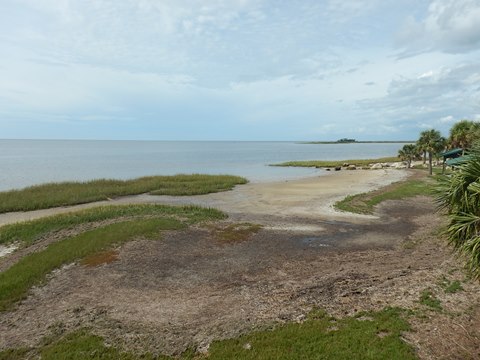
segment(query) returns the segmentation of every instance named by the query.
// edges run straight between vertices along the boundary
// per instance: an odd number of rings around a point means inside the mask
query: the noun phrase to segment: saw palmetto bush
[[[441,207],[446,209],[450,221],[446,232],[449,240],[456,250],[466,258],[468,268],[477,279],[480,279],[480,147],[478,143],[472,150],[464,162],[456,169],[451,176],[442,180],[439,189],[437,199]]]

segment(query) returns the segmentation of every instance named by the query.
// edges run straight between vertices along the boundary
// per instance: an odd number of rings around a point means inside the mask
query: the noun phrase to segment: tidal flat
[[[8,229],[29,235],[27,243],[11,235],[6,244],[16,244],[18,249],[0,259],[2,277],[28,256],[43,254],[64,241],[72,241],[81,246],[83,238],[104,239],[103,233],[114,227],[125,239],[99,249],[95,257],[84,253],[46,273],[44,279],[30,287],[0,313],[0,356],[21,359],[42,355],[45,359],[78,354],[103,354],[101,358],[198,358],[207,354],[213,358],[307,358],[320,351],[333,359],[358,351],[358,358],[402,358],[473,357],[478,349],[480,285],[466,277],[460,260],[451,254],[439,230],[443,220],[429,194],[418,194],[379,202],[370,215],[337,211],[333,205],[346,196],[385,190],[396,183],[427,178],[424,170],[335,171],[324,176],[288,181],[243,184],[225,192],[191,196],[159,196],[143,194],[75,206],[2,214],[0,231]],[[88,222],[75,220],[100,211],[117,215]],[[134,234],[127,221],[146,222],[148,229]],[[60,216],[62,228],[41,227],[42,222]],[[458,292],[445,291],[445,283],[459,283]],[[458,347],[443,343],[442,339],[453,334]],[[439,306],[432,308],[423,299],[425,293]],[[156,218],[164,225],[151,230]],[[151,210],[121,210],[143,206]],[[274,349],[284,349],[275,356]],[[464,332],[454,331],[460,325]]]

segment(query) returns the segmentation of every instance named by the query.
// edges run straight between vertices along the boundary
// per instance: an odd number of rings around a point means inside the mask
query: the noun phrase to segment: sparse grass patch
[[[236,243],[243,242],[249,239],[253,235],[257,233],[262,227],[261,225],[248,223],[238,223],[236,224],[231,224],[225,227],[220,227],[215,225],[211,226],[214,231],[214,236],[220,243],[225,244],[231,244]]]
[[[73,182],[53,183],[34,186],[18,190],[13,190],[5,192],[0,192],[0,213],[15,211],[26,211],[93,202],[122,196],[149,193],[157,195],[172,195],[176,196],[195,195],[231,190],[235,185],[248,183],[246,179],[238,176],[220,175],[207,175],[195,174],[193,175],[156,176],[145,177],[131,180],[115,180],[103,179],[84,182]]]
[[[63,214],[48,217],[30,221],[7,225],[0,227],[0,244],[5,244],[17,242],[24,246],[28,246],[40,238],[50,233],[88,223],[93,223],[113,219],[126,219],[146,217],[173,217],[191,224],[208,220],[218,220],[226,218],[225,214],[215,209],[192,206],[184,206],[148,205],[139,205],[104,206]]]
[[[19,348],[21,349],[8,349],[1,351],[0,352],[0,360],[22,360],[30,358],[32,357],[27,356],[33,351],[29,349]]]
[[[316,311],[309,315],[304,323],[291,323],[279,326],[269,330],[253,332],[234,339],[213,342],[209,349],[208,359],[260,359],[381,359],[415,359],[414,349],[401,339],[402,332],[410,330],[404,318],[404,311],[396,308],[388,308],[378,312],[361,313],[357,316],[338,319],[328,316],[324,311]],[[57,340],[51,341],[36,349],[31,349],[31,354],[46,360],[69,359],[83,359],[87,358],[107,360],[113,359],[132,360],[142,359],[159,360],[172,359],[165,356],[154,356],[150,354],[136,354],[121,351],[114,347],[105,346],[103,338],[93,335],[84,329],[66,335]],[[198,359],[206,357],[190,350],[178,357],[182,359]]]
[[[357,166],[367,166],[374,163],[381,163],[398,162],[401,160],[397,157],[382,157],[384,158],[370,159],[361,159],[339,160],[335,160],[327,161],[321,160],[299,161],[291,161],[278,164],[273,164],[270,166],[293,167],[315,167],[317,168],[342,166],[344,163],[353,164]]]
[[[411,347],[401,340],[401,333],[408,330],[409,326],[402,316],[402,310],[389,308],[379,312],[362,313],[355,317],[349,317],[342,319],[335,319],[320,311],[308,317],[304,323],[290,323],[270,330],[254,332],[235,339],[213,342],[210,347],[210,354],[209,359],[313,359],[317,358],[328,359],[415,359],[414,353]],[[373,320],[358,320],[359,317]]]
[[[441,311],[442,309],[441,303],[440,301],[434,294],[430,289],[426,289],[421,292],[419,301],[421,304],[426,306],[433,310],[437,311]]]
[[[116,223],[56,242],[48,246],[45,250],[27,255],[8,269],[0,274],[0,312],[8,309],[16,302],[24,298],[31,287],[42,283],[51,271],[64,265],[98,252],[104,251],[113,245],[118,245],[137,237],[158,237],[161,230],[171,230],[184,228],[186,225],[178,220],[165,218],[154,218]]]
[[[167,357],[155,357],[150,354],[137,355],[130,352],[123,352],[114,347],[106,346],[103,339],[98,336],[90,334],[87,330],[83,329],[69,334],[58,341],[54,342],[43,347],[40,351],[41,359],[48,360],[65,360],[63,359],[76,360],[92,359],[103,360],[135,360],[139,359],[148,360],[156,360],[167,359]]]
[[[433,195],[432,188],[433,185],[426,179],[416,180],[409,180],[395,183],[381,189],[366,193],[348,196],[333,205],[336,209],[344,211],[362,214],[372,214],[375,206],[384,201],[389,200],[397,200],[422,195],[429,196]]]
[[[461,291],[463,291],[463,288],[460,281],[459,280],[455,280],[451,281],[445,277],[443,277],[440,283],[440,285],[446,293],[451,294]]]

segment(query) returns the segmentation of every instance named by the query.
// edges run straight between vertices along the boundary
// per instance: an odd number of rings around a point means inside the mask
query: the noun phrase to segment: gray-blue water
[[[316,169],[272,167],[267,165],[292,160],[330,160],[368,158],[373,158],[396,155],[403,144],[302,144],[291,142],[177,142],[155,141],[104,141],[70,140],[0,140],[0,191],[48,182],[105,178],[126,179],[149,175],[168,175],[186,173],[230,174],[243,176],[254,182],[262,181],[283,180],[322,174],[323,170]]]

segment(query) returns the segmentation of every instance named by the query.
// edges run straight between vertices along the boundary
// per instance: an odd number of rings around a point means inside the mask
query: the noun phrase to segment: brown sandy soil
[[[405,340],[412,344],[422,359],[480,359],[480,284],[465,278],[460,261],[453,256],[437,233],[443,219],[435,211],[431,199],[422,197],[380,204],[375,217],[357,217],[345,214],[336,215],[327,205],[339,196],[338,191],[325,189],[324,196],[308,179],[290,183],[248,185],[242,197],[238,195],[241,187],[232,192],[199,197],[198,203],[216,206],[232,215],[229,221],[167,233],[157,241],[138,239],[118,248],[118,259],[95,267],[73,264],[54,272],[45,286],[33,289],[29,297],[12,311],[0,314],[0,349],[9,347],[34,346],[45,336],[87,326],[110,342],[129,349],[177,354],[189,347],[205,345],[214,339],[226,338],[276,322],[301,321],[312,307],[320,307],[337,316],[349,315],[359,311],[395,306],[415,310],[410,319],[413,330],[405,335]],[[247,221],[264,225],[263,229],[237,243],[223,243],[215,232],[232,225],[232,221]],[[441,302],[443,311],[434,311],[419,303],[420,293],[429,288]],[[355,178],[348,178],[354,191],[362,192],[379,185],[378,174],[357,184]],[[440,284],[444,277],[462,282],[463,291],[448,295]],[[252,196],[253,205],[247,206],[248,193]],[[391,182],[393,178],[384,178],[383,185]]]

